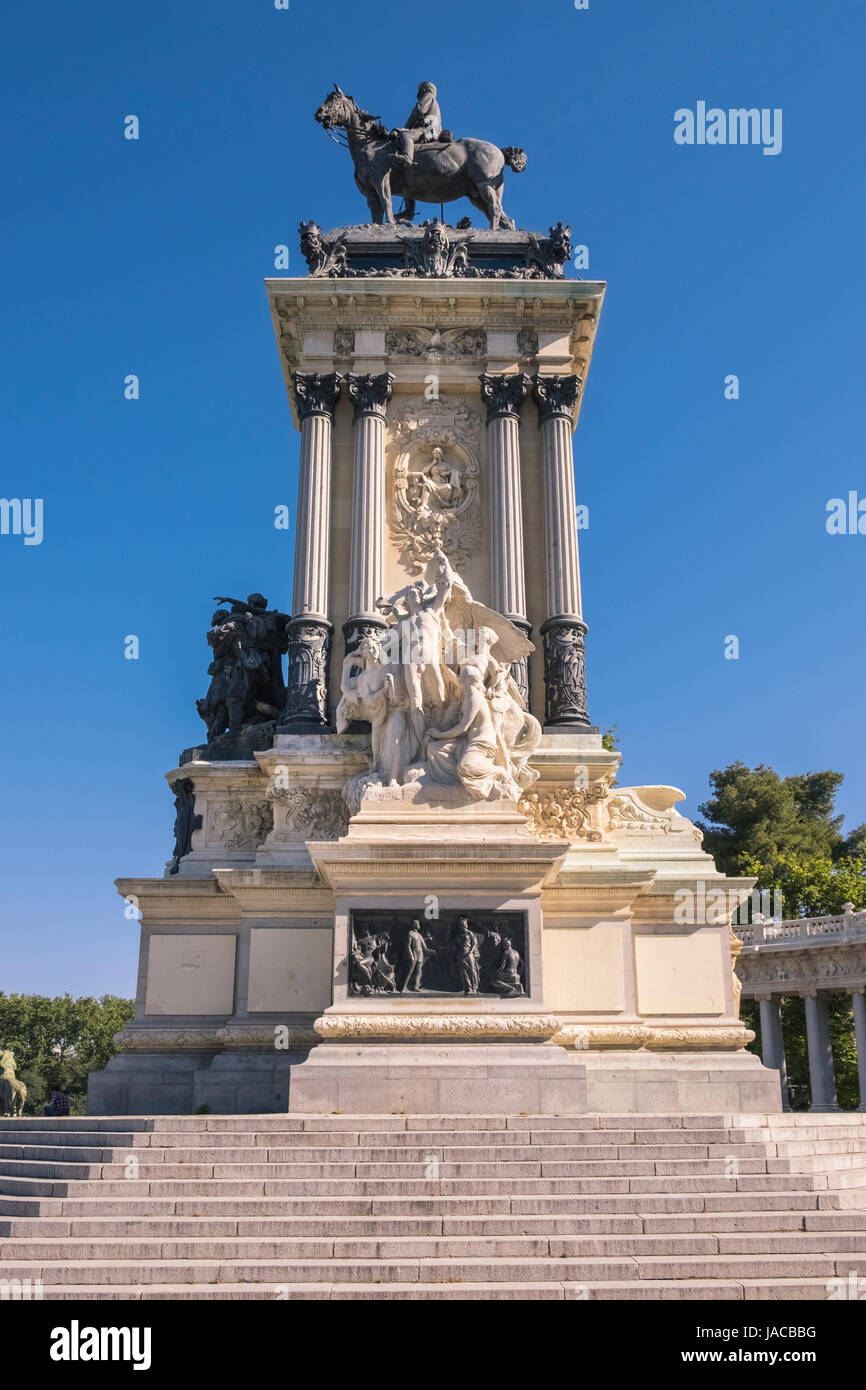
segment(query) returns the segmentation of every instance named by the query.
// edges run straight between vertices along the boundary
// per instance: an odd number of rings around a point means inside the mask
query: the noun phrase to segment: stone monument
[[[311,220],[299,229],[307,275],[266,281],[272,319],[300,453],[294,579],[283,612],[255,592],[245,600],[218,598],[207,636],[210,684],[197,706],[206,731],[166,776],[176,802],[175,846],[162,878],[120,878],[117,888],[140,916],[141,950],[135,1017],[120,1036],[124,1050],[90,1084],[91,1113],[270,1111],[473,1113],[778,1110],[778,1077],[744,1049],[730,915],[752,882],[718,875],[695,827],[675,810],[684,793],[671,786],[617,786],[618,753],[606,748],[589,712],[572,446],[606,286],[567,276],[571,229],[558,220],[545,235],[517,230],[502,210],[503,170],[525,168],[525,153],[443,131],[435,88],[425,82],[407,125],[387,127],[335,87],[315,116],[328,132],[343,131],[373,222],[325,232]],[[490,224],[412,222],[417,201],[444,204],[465,196]],[[715,911],[679,912],[682,901],[716,904]]]

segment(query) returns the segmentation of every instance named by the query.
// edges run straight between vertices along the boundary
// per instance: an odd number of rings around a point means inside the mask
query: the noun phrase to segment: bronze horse
[[[405,208],[396,220],[411,222],[417,200],[434,204],[454,201],[464,196],[488,217],[491,228],[513,229],[515,225],[502,209],[503,172],[506,164],[518,173],[526,168],[526,153],[515,147],[500,148],[489,142],[470,138],[416,144],[413,163],[408,167],[394,166],[395,141],[377,118],[368,114],[336,85],[316,112],[315,119],[326,129],[344,129],[354,164],[355,182],[367,201],[374,224],[395,223],[391,197],[398,195],[405,199]]]

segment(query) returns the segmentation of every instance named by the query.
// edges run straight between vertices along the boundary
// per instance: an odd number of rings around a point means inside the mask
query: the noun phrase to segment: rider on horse
[[[406,122],[406,127],[393,130],[390,134],[397,140],[397,152],[394,157],[395,163],[408,167],[413,164],[415,140],[421,143],[437,141],[443,132],[440,109],[437,100],[437,89],[433,83],[425,81],[419,85],[416,103]]]

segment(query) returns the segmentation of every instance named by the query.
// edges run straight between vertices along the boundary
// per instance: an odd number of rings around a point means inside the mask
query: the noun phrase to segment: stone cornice
[[[534,361],[533,369],[579,375],[585,385],[605,290],[604,282],[573,280],[455,280],[432,282],[380,278],[344,280],[269,277],[265,282],[287,390],[295,423],[299,425],[290,376],[293,371],[327,373],[351,361],[369,371],[374,365],[357,343],[351,355],[317,348],[313,356],[304,354],[304,334],[312,325],[323,333],[351,325],[357,336],[365,329],[429,323],[430,327],[483,328],[490,334],[524,327],[564,339],[565,353],[549,364],[542,348]],[[488,345],[490,370],[501,371],[504,365],[493,343]],[[434,368],[444,381],[450,368],[461,369],[459,364],[442,363]],[[388,365],[383,346],[375,370],[380,373]],[[513,369],[518,370],[521,353],[516,352]]]

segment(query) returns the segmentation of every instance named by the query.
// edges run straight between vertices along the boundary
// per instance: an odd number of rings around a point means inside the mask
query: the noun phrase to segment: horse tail
[[[524,150],[519,147],[509,147],[501,147],[501,153],[502,153],[508,166],[517,173],[524,171],[527,166],[527,156]]]

